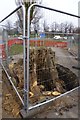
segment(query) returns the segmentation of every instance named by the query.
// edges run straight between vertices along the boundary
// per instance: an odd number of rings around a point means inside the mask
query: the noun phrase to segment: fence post
[[[29,48],[30,42],[29,44],[30,38],[30,11],[33,6],[38,5],[35,3],[33,4],[28,8],[27,17],[28,15],[27,20],[27,68],[26,66],[27,70],[26,68],[27,74],[27,81],[24,82],[28,84],[27,85],[26,87],[25,85],[26,89],[27,97],[26,95],[27,101],[25,100],[26,101],[25,105],[27,106],[27,114],[29,110]]]
[[[27,98],[27,86],[26,88],[27,84],[27,76],[26,71],[27,73],[26,68],[26,30],[25,26],[26,20],[25,22],[26,18],[25,19],[26,13],[25,6],[26,5],[22,4],[23,16],[23,62],[24,66],[23,64],[24,68],[24,108],[25,110],[28,109],[27,102],[28,101]]]

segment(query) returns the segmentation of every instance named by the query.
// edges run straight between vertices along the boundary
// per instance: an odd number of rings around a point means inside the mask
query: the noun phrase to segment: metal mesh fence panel
[[[73,17],[71,16],[66,15],[59,13],[54,12],[56,11],[51,11],[46,8],[42,9],[43,7],[39,9],[43,14],[44,17],[40,18],[38,22],[34,24],[33,20],[32,22],[28,32],[29,37],[28,35],[29,45],[27,41],[27,48],[29,53],[27,57],[29,57],[29,67],[28,65],[29,73],[28,79],[29,85],[29,90],[28,94],[29,100],[29,109],[32,109],[39,106],[49,102],[51,99],[55,99],[58,96],[62,95],[68,91],[69,91],[79,86],[78,79],[78,68],[77,70],[78,62],[77,60],[78,56],[78,44],[77,39],[78,33],[77,35],[76,30],[74,33],[75,28],[72,26],[75,26],[73,22],[72,24],[67,22],[64,22],[71,19],[71,23]],[[74,21],[76,21],[76,28],[77,26],[77,18],[74,18]],[[55,13],[57,17],[57,20],[55,20]],[[61,19],[64,17],[64,20]],[[71,26],[71,30],[70,28]]]
[[[14,19],[16,15],[11,15],[8,19],[6,18],[2,25],[1,25],[3,29],[3,35],[2,40],[3,38],[2,53],[2,65],[7,75],[9,80],[16,92],[24,107],[24,109],[28,111],[50,102],[53,100],[57,99],[62,96],[75,89],[79,86],[78,77],[78,40],[77,35],[78,37],[77,27],[78,29],[77,20],[78,16],[74,15],[50,8],[43,6],[34,4],[28,8],[27,26],[27,30],[25,30],[25,25],[26,23],[24,18],[23,22],[22,24],[17,17],[14,21]],[[33,6],[38,7],[39,9],[39,13],[41,12],[42,16],[38,16],[38,13],[31,21],[30,16],[30,11],[32,7]],[[73,17],[74,18],[74,22],[72,22]],[[26,33],[25,35],[25,31],[27,31]],[[23,27],[21,27],[22,25],[23,24]],[[24,15],[25,17],[25,12]]]
[[[9,82],[10,82],[12,87],[17,94],[17,95],[19,98],[22,104],[24,105],[24,95],[23,97],[24,89],[24,71],[23,56],[23,30],[24,32],[23,27],[19,26],[24,23],[23,22],[22,20],[22,24],[19,20],[18,15],[17,17],[17,12],[23,8],[20,7],[13,12],[15,13],[10,14],[10,16],[4,20],[1,24],[2,34],[2,42],[1,46],[2,56],[1,54],[2,60],[2,66],[8,78]],[[20,67],[22,70],[23,71],[19,71]],[[21,67],[20,65],[21,63]],[[4,76],[4,72],[3,75]],[[6,78],[2,78],[4,79]],[[5,98],[5,95],[4,96]]]

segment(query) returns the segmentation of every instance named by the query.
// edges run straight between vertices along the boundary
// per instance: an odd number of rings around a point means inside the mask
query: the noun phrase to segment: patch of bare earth
[[[57,96],[74,88],[78,86],[78,80],[76,75],[70,70],[68,68],[58,64],[55,64],[55,54],[51,49],[45,48],[40,48],[36,50],[34,49],[33,48],[30,52],[30,77],[29,94],[29,98],[30,104],[34,104],[37,102],[44,100],[48,97],[52,98]],[[13,117],[17,118],[21,117],[19,113],[19,112],[22,108],[21,104],[15,93],[14,93],[12,88],[6,77],[5,73],[3,71],[3,117]],[[67,117],[69,116],[65,113],[74,107],[78,106],[77,105],[76,102],[77,98],[77,94],[73,93],[73,95],[66,96],[53,102],[52,105],[45,110],[41,113],[34,116],[35,117],[50,118],[59,117],[63,115],[63,117]],[[9,65],[10,75],[14,78],[13,81],[18,90],[23,90],[23,84],[24,86],[23,77],[23,61],[24,60],[20,59],[15,63],[14,64],[14,59]],[[23,97],[22,93],[21,96]],[[74,97],[75,95],[76,99]]]

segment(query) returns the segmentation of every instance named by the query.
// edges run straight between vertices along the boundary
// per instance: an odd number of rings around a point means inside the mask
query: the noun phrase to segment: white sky
[[[71,13],[77,15],[78,15],[78,3],[80,0],[43,0],[43,4],[49,7],[60,10]],[[16,0],[0,0],[0,20],[1,20],[16,8],[15,1]],[[55,15],[55,20],[59,19],[60,18],[62,20],[64,20],[62,16],[60,14],[56,14],[55,12],[54,17]],[[53,13],[51,12],[52,13],[48,12],[45,12],[45,16],[43,17],[46,17],[49,21],[49,14],[51,17]],[[70,23],[71,21],[76,24],[77,23],[77,19],[75,20],[73,20],[73,18],[64,17],[67,19],[64,21],[71,20]]]
[[[16,8],[15,1],[16,0],[0,0],[0,20],[1,20],[11,12]]]
[[[80,0],[43,0],[43,3],[47,5],[45,6],[49,6],[49,7],[57,9],[62,10],[66,12],[67,12],[78,15],[78,3]]]
[[[49,7],[60,10],[73,14],[78,15],[78,3],[80,0],[43,0],[43,4]],[[66,21],[71,22],[76,26],[78,23],[78,18],[76,18],[69,16],[58,13],[51,11],[53,12],[46,10],[45,11],[45,20],[47,17],[47,21],[51,22],[54,21],[58,21],[59,23],[64,22],[68,22]]]

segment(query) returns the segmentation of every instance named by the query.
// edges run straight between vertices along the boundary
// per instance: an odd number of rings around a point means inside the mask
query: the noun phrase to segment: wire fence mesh
[[[57,13],[57,19],[59,20],[58,23],[55,23],[54,19],[55,13],[52,11],[47,10],[43,10],[44,17],[45,15],[45,20],[39,20],[37,25],[34,25],[33,27],[34,31],[33,32],[31,28],[30,35],[29,44],[30,42],[29,51],[29,102],[35,105],[41,103],[41,104],[45,101],[47,101],[70,90],[78,86],[78,79],[76,75],[74,74],[75,72],[75,70],[77,74],[78,71],[71,68],[73,67],[71,66],[76,65],[77,67],[78,61],[75,60],[75,57],[77,57],[78,49],[77,39],[76,36],[78,36],[77,34],[73,32],[73,30],[68,29],[69,25],[68,24],[67,28],[63,25],[64,27],[60,29],[61,25],[62,25],[60,21],[61,21],[60,16],[59,18],[59,13]],[[71,56],[70,52],[72,53],[74,50],[75,52],[74,58]],[[49,13],[47,17],[46,18],[45,13]],[[60,14],[66,18],[65,15]],[[76,50],[77,51],[75,51],[74,47],[75,45]],[[75,18],[75,22],[76,20],[78,18]],[[44,21],[46,20],[47,22]],[[34,38],[31,37],[33,36]],[[66,23],[62,23],[64,24]],[[41,30],[42,28],[42,32]]]
[[[23,50],[25,46],[23,46],[23,41],[22,30],[19,25],[18,22],[18,17],[14,22],[14,15],[12,15],[11,18],[8,18],[12,21],[10,22],[9,20],[3,23],[3,40],[2,57],[3,61],[2,62],[5,68],[9,75],[12,79],[11,80],[20,96],[20,98],[23,102],[24,98],[24,94],[28,94],[29,98],[29,99],[25,101],[29,101],[29,107],[37,104],[42,103],[45,101],[48,101],[68,91],[73,89],[79,85],[78,80],[77,74],[78,70],[72,68],[73,65],[78,66],[78,61],[74,58],[78,57],[78,37],[77,39],[78,34],[76,33],[77,21],[75,17],[74,20],[76,24],[75,26],[75,24],[71,22],[73,18],[69,16],[58,13],[56,14],[55,12],[47,10],[42,10],[42,8],[40,8],[40,9],[43,14],[44,18],[43,17],[35,24],[34,25],[32,21],[31,24],[30,28],[29,49],[29,60],[28,62],[28,58],[26,58],[26,63],[29,62],[29,83],[25,83],[24,79],[24,75],[28,71],[24,72],[24,68],[23,64],[24,64],[23,58],[26,56],[23,56]],[[29,87],[29,91],[24,90],[24,84]],[[28,49],[27,40],[26,41],[26,50]],[[54,20],[55,16],[55,14],[57,15],[57,19]],[[71,21],[66,22],[67,19],[71,20]],[[25,67],[28,68],[27,64]],[[61,19],[64,18],[64,20]],[[47,15],[45,14],[48,13]],[[27,56],[27,52],[26,55]]]
[[[1,30],[2,40],[1,47],[2,55],[1,53],[2,65],[4,70],[8,78],[10,83],[11,83],[12,88],[14,88],[14,90],[17,94],[22,104],[24,105],[24,100],[19,91],[21,90],[19,89],[18,88],[18,83],[19,81],[17,75],[17,70],[16,73],[14,69],[13,71],[14,66],[16,66],[15,64],[17,63],[19,59],[23,59],[23,41],[22,37],[23,33],[22,34],[23,30],[23,29],[19,27],[19,19],[17,15],[17,8],[16,11],[15,10],[13,14],[12,14],[1,23],[0,28],[2,31]],[[21,78],[23,81],[23,85],[24,83],[24,74],[22,74],[22,78]],[[22,63],[22,68],[24,68],[23,64]],[[19,69],[19,65],[18,68],[16,69]],[[21,6],[19,9],[21,8],[22,10]],[[3,75],[4,77],[4,72]]]

